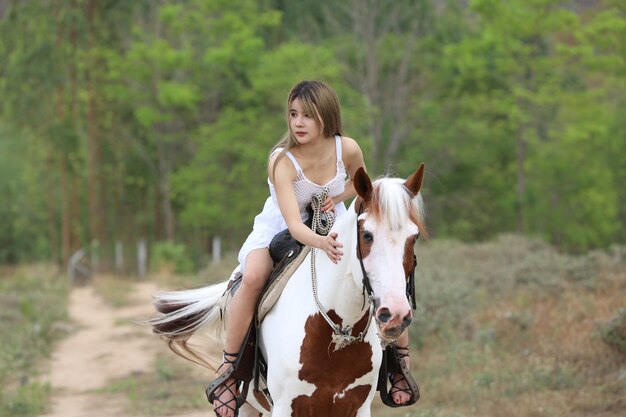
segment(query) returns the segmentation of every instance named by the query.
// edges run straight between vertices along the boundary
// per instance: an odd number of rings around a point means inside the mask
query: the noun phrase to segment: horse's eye
[[[363,231],[362,238],[363,236],[363,240],[369,243],[372,243],[374,239],[374,237],[372,233],[367,231]]]

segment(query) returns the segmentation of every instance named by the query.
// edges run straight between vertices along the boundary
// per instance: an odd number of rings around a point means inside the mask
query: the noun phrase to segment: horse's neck
[[[332,231],[338,233],[338,241],[344,245],[341,249],[343,255],[340,262],[334,265],[323,251],[317,250],[316,259],[316,265],[319,297],[322,304],[327,310],[334,310],[343,320],[343,326],[356,323],[362,317],[367,306],[363,301],[363,296],[360,270],[356,271],[357,277],[354,276],[354,268],[356,257],[356,214],[353,210],[349,211],[338,219]]]

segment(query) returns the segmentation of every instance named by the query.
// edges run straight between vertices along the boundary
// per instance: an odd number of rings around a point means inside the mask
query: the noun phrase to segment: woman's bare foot
[[[392,399],[395,403],[399,405],[403,404],[407,402],[411,399],[409,387],[408,383],[400,373],[393,374],[393,378],[391,390]],[[405,363],[409,368],[409,357],[404,358]]]
[[[223,362],[218,371],[220,375],[210,386],[207,390],[212,390],[207,392],[209,399],[213,404],[215,413],[219,417],[234,417],[238,408],[238,384],[236,379],[229,376],[233,371],[233,366],[238,357],[239,353],[229,353],[224,350]],[[227,378],[221,384],[216,386],[223,378]]]
[[[215,414],[219,417],[234,417],[237,409],[237,384],[235,379],[229,378],[217,389],[215,398],[213,402]]]
[[[394,402],[399,405],[406,403],[411,399],[411,391],[408,382],[401,373],[395,373],[392,377],[390,393]],[[408,346],[404,347],[395,346],[401,359],[405,364],[408,370],[410,368],[410,363]]]

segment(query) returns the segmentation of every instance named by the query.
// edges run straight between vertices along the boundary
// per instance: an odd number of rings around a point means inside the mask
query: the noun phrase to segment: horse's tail
[[[184,358],[210,368],[213,367],[203,357],[204,355],[191,347],[188,342],[195,332],[201,328],[216,340],[220,338],[222,309],[220,302],[227,288],[228,280],[214,285],[188,290],[164,292],[156,294],[153,298],[153,303],[156,309],[161,315],[151,318],[146,322],[152,327],[154,332],[162,337],[173,351]]]

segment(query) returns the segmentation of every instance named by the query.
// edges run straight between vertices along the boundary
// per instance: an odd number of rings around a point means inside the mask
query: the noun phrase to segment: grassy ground
[[[411,330],[413,370],[422,392],[422,399],[412,408],[392,409],[375,404],[373,415],[387,417],[479,417],[626,416],[626,257],[624,249],[573,256],[559,253],[540,241],[504,235],[492,242],[478,244],[438,241],[420,243],[417,250],[419,264],[416,276],[418,307]],[[36,383],[36,364],[48,355],[57,333],[55,325],[65,318],[66,281],[50,273],[48,268],[30,267],[0,271],[0,384],[0,417],[37,415],[44,408],[49,388]],[[202,392],[207,382],[206,374],[172,354],[159,357],[152,371],[117,381],[105,390],[128,394],[131,413],[137,415],[170,415],[196,409],[209,411]],[[225,279],[235,265],[226,261],[199,274],[183,276],[163,272],[151,277],[166,288],[190,288]],[[106,277],[93,282],[98,290],[112,305],[125,306],[129,281]]]
[[[203,389],[210,381],[197,369],[192,365],[174,357],[174,353],[170,355],[161,355],[156,358],[154,371],[143,374],[121,379],[107,387],[103,392],[122,393],[126,395],[129,401],[129,413],[133,415],[153,416],[170,415],[181,415],[194,410],[210,410]]]
[[[423,391],[423,401],[408,415],[429,416],[620,416],[626,412],[626,357],[615,343],[608,344],[605,329],[619,317],[619,312],[626,304],[626,265],[618,253],[591,253],[579,256],[565,256],[538,241],[505,236],[494,242],[464,246],[453,242],[433,242],[417,251],[423,261],[421,291],[422,320],[413,333],[415,344],[422,347],[413,354],[414,366]],[[622,341],[626,340],[626,327],[621,327]]]
[[[67,280],[57,273],[52,265],[39,265],[14,268],[4,268],[0,270],[0,387],[0,417],[34,416],[43,412],[47,404],[50,388],[38,382],[38,368],[42,361],[50,355],[54,341],[63,335],[64,329],[61,324],[67,317],[66,309],[69,286]]]

